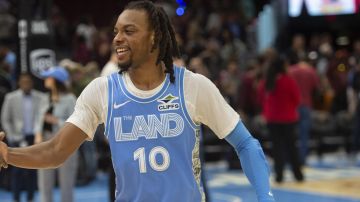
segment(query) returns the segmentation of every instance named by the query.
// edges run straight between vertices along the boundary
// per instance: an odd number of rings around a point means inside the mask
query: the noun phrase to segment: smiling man
[[[31,147],[21,148],[9,148],[0,141],[0,166],[11,165],[30,168],[38,168],[57,167],[86,140],[91,140],[98,124],[105,123],[105,134],[109,141],[116,178],[116,201],[146,202],[196,202],[205,201],[201,178],[199,147],[201,133],[200,124],[207,124],[219,138],[224,138],[237,150],[245,172],[255,189],[260,202],[274,201],[269,184],[269,171],[260,144],[249,133],[242,123],[238,114],[227,104],[214,84],[203,76],[173,65],[173,59],[180,55],[172,26],[164,10],[149,1],[135,1],[130,3],[120,15],[114,28],[114,38],[113,43],[119,63],[120,71],[105,77],[97,78],[86,87],[77,101],[74,112],[65,125],[52,140]]]

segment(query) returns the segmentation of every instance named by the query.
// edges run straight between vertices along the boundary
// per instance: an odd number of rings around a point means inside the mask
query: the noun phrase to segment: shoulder
[[[93,89],[94,90],[104,90],[106,88],[107,90],[108,83],[108,79],[107,77],[109,76],[100,76],[102,77],[98,77],[92,80],[85,88],[85,90]]]
[[[98,102],[100,105],[106,103],[104,102],[107,97],[108,93],[108,80],[107,76],[100,76],[102,77],[98,77],[91,81],[85,88],[80,95],[78,99],[79,103],[88,103],[86,104],[92,103],[96,105],[97,105]]]
[[[11,99],[21,96],[21,91],[19,90],[15,90],[15,91],[7,93],[6,96],[8,99]]]
[[[102,76],[98,77],[94,79],[89,83],[92,83],[94,85],[101,85],[99,86],[103,85],[107,85],[108,77],[109,76]],[[113,73],[116,74],[118,73]]]

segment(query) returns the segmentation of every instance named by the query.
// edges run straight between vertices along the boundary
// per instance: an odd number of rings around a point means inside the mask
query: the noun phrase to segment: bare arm
[[[17,167],[38,169],[39,168],[53,168],[58,167],[75,151],[79,148],[81,144],[85,141],[88,136],[80,129],[74,125],[70,123],[66,123],[53,138],[45,142],[31,146],[22,148],[7,148],[6,152],[4,148],[1,148],[0,153],[0,158],[2,155],[7,163]]]

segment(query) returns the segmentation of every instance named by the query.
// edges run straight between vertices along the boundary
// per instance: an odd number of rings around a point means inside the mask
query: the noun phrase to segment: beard
[[[131,66],[132,65],[132,61],[130,60],[124,63],[118,63],[118,67],[119,67],[121,72],[127,71]]]
[[[130,53],[129,59],[125,61],[122,62],[118,62],[118,67],[120,68],[120,72],[124,72],[129,70],[128,69],[132,66],[133,63],[132,56]]]

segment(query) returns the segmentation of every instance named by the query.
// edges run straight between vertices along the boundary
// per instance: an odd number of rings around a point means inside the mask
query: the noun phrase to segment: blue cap
[[[66,83],[69,79],[69,74],[65,68],[58,66],[54,66],[56,67],[49,68],[49,69],[44,71],[40,73],[41,77],[46,78],[52,77],[53,78],[62,83]]]

